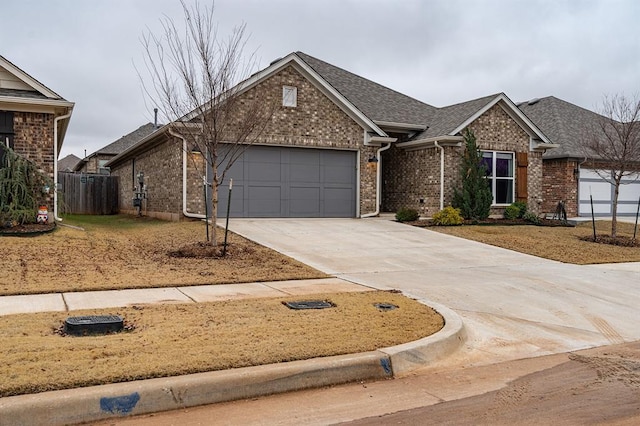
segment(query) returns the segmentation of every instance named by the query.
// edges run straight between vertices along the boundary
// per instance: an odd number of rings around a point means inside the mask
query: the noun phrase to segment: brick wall
[[[375,210],[375,187],[376,177],[375,168],[368,167],[368,159],[375,154],[376,148],[363,146],[364,132],[362,128],[307,80],[294,67],[289,66],[241,95],[240,102],[249,105],[250,101],[258,99],[274,107],[274,112],[268,124],[255,144],[342,149],[360,151],[360,208],[362,214]],[[153,216],[163,216],[177,221],[182,215],[182,148],[181,141],[173,139],[157,145],[151,150],[135,158],[135,174],[142,169],[150,179],[148,185],[149,198],[146,204],[146,214]],[[202,155],[188,153],[187,170],[188,179],[187,190],[187,207],[189,212],[204,214],[202,182],[202,175],[205,165]],[[111,169],[111,175],[120,176],[120,211],[133,213],[132,200],[132,161],[128,161]],[[282,107],[282,89],[284,85],[297,87],[297,107]],[[229,121],[238,122],[247,113],[246,109],[241,108]],[[234,132],[232,126],[229,135]]]
[[[543,164],[543,175],[542,196],[543,200],[542,207],[542,212],[548,213],[555,212],[558,201],[564,201],[566,211],[569,216],[577,216],[578,212],[578,183],[577,179],[574,175],[574,171],[578,166],[576,160],[560,159],[545,160]]]
[[[495,105],[471,124],[469,128],[473,131],[477,139],[479,149],[488,150],[518,152],[528,152],[527,178],[528,210],[534,213],[540,213],[542,198],[542,159],[540,153],[530,152],[530,137],[499,105]],[[504,208],[491,208],[491,214],[500,215],[504,213]]]
[[[205,214],[204,199],[203,178],[206,172],[206,163],[203,155],[199,153],[187,153],[187,180],[188,184],[187,189],[187,209],[189,213]]]
[[[53,114],[25,112],[14,112],[14,150],[19,154],[33,162],[37,167],[53,181],[54,164],[53,131],[54,118]],[[46,204],[50,213],[50,218],[53,219],[53,187],[48,195],[40,195],[39,204]]]
[[[394,211],[403,207],[415,208],[423,216],[429,217],[440,209],[440,148],[432,148],[409,151],[394,147],[383,154],[383,210]],[[529,152],[529,136],[500,106],[496,105],[482,115],[469,126],[475,135],[480,149],[516,152],[528,152],[529,165],[527,170],[528,204],[530,211],[539,212],[542,195],[542,159],[540,153]],[[445,172],[444,177],[444,206],[451,205],[455,188],[460,188],[461,178],[459,173],[460,157],[465,147],[449,147],[444,147]],[[502,214],[505,208],[492,208],[491,214]]]
[[[360,151],[360,213],[365,214],[375,210],[376,182],[375,168],[368,167],[368,159],[375,154],[376,148],[363,146],[364,134],[363,129],[292,66],[288,66],[241,95],[247,104],[256,99],[274,108],[272,117],[255,144],[342,149]],[[292,86],[297,88],[297,107],[282,107],[282,94],[283,86]],[[237,121],[247,112],[241,109],[232,120]],[[193,206],[195,212],[203,209]]]
[[[427,217],[439,211],[440,195],[440,151],[434,148],[409,151],[393,146],[383,153],[383,210],[394,212],[401,208],[414,208],[422,215]],[[445,183],[451,179],[451,167],[447,164],[445,168]],[[451,147],[445,147],[445,157],[455,156],[455,149]],[[445,162],[450,163],[451,159]]]
[[[143,204],[143,211],[145,215],[171,220],[179,220],[182,212],[182,145],[175,139],[162,138],[150,149],[135,157],[135,161],[129,160],[113,169],[111,174],[119,177],[120,204],[120,211],[124,213],[131,213],[135,211],[133,207],[132,199],[134,195],[133,187],[137,185],[137,173],[141,171],[145,174],[145,184],[147,188],[147,199]]]
[[[37,165],[39,169],[53,179],[54,162],[53,141],[53,130],[54,116],[50,114],[22,112],[14,112],[14,150]]]

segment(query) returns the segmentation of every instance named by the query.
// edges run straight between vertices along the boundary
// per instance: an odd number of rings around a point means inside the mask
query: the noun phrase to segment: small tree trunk
[[[212,151],[210,151],[210,161],[212,172],[211,186],[212,194],[210,202],[211,220],[211,233],[212,237],[210,243],[211,245],[216,246],[217,244],[217,229],[216,229],[218,205],[218,191],[219,183],[218,179],[217,158],[218,157],[214,156]]]
[[[617,233],[617,212],[620,181],[622,179],[616,178],[614,180],[614,194],[612,210],[612,220],[611,237],[616,239]]]
[[[217,222],[218,200],[218,185],[215,179],[212,185],[211,210],[211,219],[210,217],[211,223],[211,245],[216,246],[217,244],[217,228],[216,224]]]

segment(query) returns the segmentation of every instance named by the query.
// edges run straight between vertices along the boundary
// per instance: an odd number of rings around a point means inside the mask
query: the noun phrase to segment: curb
[[[460,347],[466,338],[466,333],[461,319],[455,312],[441,305],[428,302],[430,306],[445,318],[445,327],[435,334],[416,341],[375,351],[266,365],[171,377],[151,379],[0,398],[0,426],[12,426],[37,424],[64,425],[103,420],[116,417],[132,416],[242,399],[248,399],[278,393],[343,384],[350,382],[378,380],[401,376],[428,363],[448,356]]]

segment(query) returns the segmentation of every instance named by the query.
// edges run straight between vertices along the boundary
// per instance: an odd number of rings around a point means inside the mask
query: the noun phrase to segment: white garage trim
[[[613,211],[613,201],[615,186],[601,176],[607,176],[610,172],[603,170],[586,169],[580,168],[580,174],[578,191],[579,199],[579,216],[587,216],[591,215],[591,198],[593,198],[593,211],[595,216],[611,216]],[[617,215],[621,216],[632,216],[636,214],[638,202],[640,197],[640,174],[623,177],[619,190]]]

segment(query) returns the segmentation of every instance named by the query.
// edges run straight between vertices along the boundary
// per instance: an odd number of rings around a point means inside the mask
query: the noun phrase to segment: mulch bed
[[[518,226],[529,225],[555,227],[574,227],[576,226],[565,221],[553,219],[540,218],[538,223],[533,223],[524,219],[488,218],[480,221],[466,220],[461,225],[498,226]],[[429,220],[421,220],[406,222],[405,223],[413,226],[422,227],[427,227],[442,226],[440,225],[435,225],[432,220],[428,219]]]
[[[232,258],[230,259],[238,258],[255,253],[255,248],[248,246],[244,246],[240,244],[235,244],[228,243],[225,256],[223,253],[223,244],[213,245],[207,242],[194,242],[196,243],[189,244],[168,252],[169,256],[179,258]]]
[[[609,235],[600,234],[596,236],[595,242],[592,235],[588,236],[580,237],[582,241],[594,242],[602,244],[607,244],[626,247],[640,247],[640,241],[631,237],[623,236],[618,236],[614,238]]]
[[[35,236],[54,231],[56,229],[56,225],[55,221],[50,223],[42,224],[37,224],[33,223],[29,224],[18,225],[11,227],[0,227],[0,236]]]

